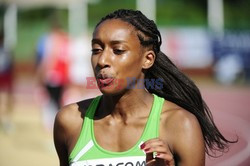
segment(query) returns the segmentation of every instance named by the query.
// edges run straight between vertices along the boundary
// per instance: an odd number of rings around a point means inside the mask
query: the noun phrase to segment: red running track
[[[207,87],[201,88],[202,94],[213,115],[215,122],[217,126],[226,137],[234,141],[238,135],[238,143],[234,144],[231,144],[229,151],[219,158],[215,158],[207,157],[206,164],[208,166],[250,166],[250,87],[224,87],[220,86],[218,87]]]

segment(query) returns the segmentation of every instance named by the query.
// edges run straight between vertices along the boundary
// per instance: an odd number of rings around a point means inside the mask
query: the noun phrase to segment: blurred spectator
[[[43,105],[43,122],[46,128],[51,131],[54,122],[54,118],[58,109],[61,106],[62,102],[61,98],[65,87],[68,82],[68,75],[69,61],[68,52],[69,38],[67,33],[63,31],[58,21],[54,17],[51,22],[51,31],[48,33],[42,36],[38,42],[36,55],[37,59],[38,79],[40,89],[47,98]]]
[[[4,33],[3,29],[0,29],[0,126],[5,132],[9,132],[13,129],[13,125],[11,121],[11,115],[13,108],[13,60],[9,50],[7,50],[4,46]]]

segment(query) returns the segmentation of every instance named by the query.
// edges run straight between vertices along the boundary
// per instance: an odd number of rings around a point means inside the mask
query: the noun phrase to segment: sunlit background
[[[59,104],[63,105],[96,96],[101,93],[96,89],[86,89],[87,77],[93,76],[90,61],[90,55],[91,51],[90,44],[92,32],[96,23],[108,13],[120,8],[139,9],[151,19],[155,20],[162,34],[163,42],[161,49],[169,56],[180,69],[193,79],[200,89],[203,96],[214,116],[215,121],[218,127],[227,138],[233,140],[238,136],[239,143],[231,145],[229,152],[218,158],[207,157],[207,166],[250,166],[250,160],[250,90],[249,86],[250,80],[250,0],[210,0],[204,1],[196,0],[77,0],[0,0],[0,59],[0,166],[48,166],[59,165],[53,143],[52,134],[53,120],[57,109],[52,105],[45,90],[41,85],[39,73],[40,67],[40,55],[43,51],[48,49],[42,44],[45,38],[51,35],[55,26],[60,29],[59,38],[65,40],[62,44],[55,45],[50,49],[60,50],[67,58],[68,80],[63,90]],[[62,51],[60,47],[68,49]]]

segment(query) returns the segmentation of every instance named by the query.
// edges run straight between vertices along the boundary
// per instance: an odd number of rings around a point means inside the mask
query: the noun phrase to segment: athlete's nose
[[[102,69],[102,68],[109,67],[110,67],[110,58],[111,54],[109,53],[108,49],[104,49],[104,50],[100,56],[98,60],[98,64],[97,62],[98,67]]]

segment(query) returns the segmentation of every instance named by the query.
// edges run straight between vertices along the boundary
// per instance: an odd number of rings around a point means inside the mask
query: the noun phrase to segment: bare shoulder
[[[92,99],[89,99],[81,101],[80,102],[67,105],[61,108],[57,114],[55,120],[54,129],[54,133],[62,133],[63,137],[64,137],[64,141],[68,141],[69,137],[73,137],[71,136],[80,131],[81,125],[82,125],[85,113]]]
[[[186,110],[179,106],[171,102],[167,101],[165,101],[162,112],[162,117],[164,121],[166,127],[169,127],[170,130],[172,128],[176,131],[182,130],[186,131],[188,129],[192,129],[197,127],[200,128],[200,125],[195,115]]]
[[[81,112],[79,111],[79,107],[77,103],[72,103],[74,104],[67,105],[61,108],[59,111],[56,116],[55,123],[56,124],[58,124],[65,127],[70,126],[71,126],[71,122],[73,122],[81,117]]]
[[[71,125],[71,122],[74,122],[80,119],[82,119],[82,117],[84,117],[86,111],[89,105],[92,100],[93,99],[86,99],[88,100],[84,100],[77,103],[70,104],[65,106],[60,109],[56,116],[56,122],[66,125]]]

